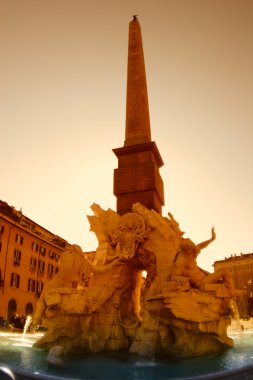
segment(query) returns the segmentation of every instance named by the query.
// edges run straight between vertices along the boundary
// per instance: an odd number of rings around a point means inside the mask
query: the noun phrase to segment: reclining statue
[[[210,284],[214,284],[223,283],[228,289],[230,293],[231,297],[238,297],[246,292],[241,290],[237,290],[234,285],[233,279],[227,270],[223,269],[217,272],[213,273],[209,273],[205,271],[198,266],[196,261],[197,257],[203,248],[205,248],[212,242],[216,239],[216,234],[214,228],[212,228],[212,235],[210,239],[201,243],[197,244],[193,243],[189,238],[185,239],[183,238],[180,244],[180,250],[175,257],[172,275],[172,280],[177,281],[182,285],[189,280],[190,285],[194,288],[204,291],[206,290],[206,285]]]
[[[82,251],[80,246],[76,245],[71,245],[61,256],[59,262],[59,270],[51,280],[46,283],[38,301],[36,311],[32,320],[32,328],[35,328],[42,323],[42,318],[45,314],[45,312],[50,306],[47,302],[47,298],[49,299],[51,294],[51,300],[53,297],[57,298],[57,292],[66,292],[70,294],[76,288],[82,277],[89,279],[92,273],[103,273],[116,265],[119,265],[119,261],[115,260],[106,265],[94,265],[87,259]],[[50,302],[53,308],[55,302]]]

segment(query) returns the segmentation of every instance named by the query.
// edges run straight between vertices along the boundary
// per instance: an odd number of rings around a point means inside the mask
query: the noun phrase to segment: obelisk
[[[139,202],[149,209],[153,209],[160,213],[164,202],[163,182],[159,173],[159,168],[164,164],[155,142],[151,141],[151,135],[148,100],[144,57],[140,24],[136,15],[129,24],[128,59],[127,82],[126,121],[124,146],[113,150],[118,159],[118,168],[114,170],[114,194],[117,199],[117,212],[121,215],[132,211],[132,207],[133,203]]]

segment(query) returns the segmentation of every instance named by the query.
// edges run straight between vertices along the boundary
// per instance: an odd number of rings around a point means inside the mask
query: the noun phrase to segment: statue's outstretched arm
[[[214,227],[213,226],[211,231],[212,235],[210,239],[201,243],[200,243],[197,245],[200,249],[201,251],[204,247],[205,248],[212,242],[216,239],[216,235]]]

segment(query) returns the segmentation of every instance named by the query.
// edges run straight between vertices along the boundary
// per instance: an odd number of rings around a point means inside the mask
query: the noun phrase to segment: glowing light
[[[147,277],[147,271],[142,271],[142,277],[145,278]]]

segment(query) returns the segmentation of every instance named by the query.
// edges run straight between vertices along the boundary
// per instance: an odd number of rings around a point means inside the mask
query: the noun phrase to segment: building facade
[[[240,317],[246,317],[253,316],[253,253],[243,254],[242,253],[239,255],[234,254],[227,258],[226,256],[224,260],[215,261],[213,265],[214,267],[214,271],[216,272],[222,269],[226,269],[232,277],[236,288],[238,289],[242,289],[246,291],[247,304],[242,304],[244,299],[238,300],[239,305]]]
[[[21,211],[17,211],[14,207],[8,205],[6,202],[0,201],[0,315],[9,321],[14,314],[23,315],[31,315],[36,308],[37,301],[43,289],[44,284],[56,274],[58,270],[58,261],[61,254],[68,245],[67,241],[45,229],[35,222],[23,215]]]

